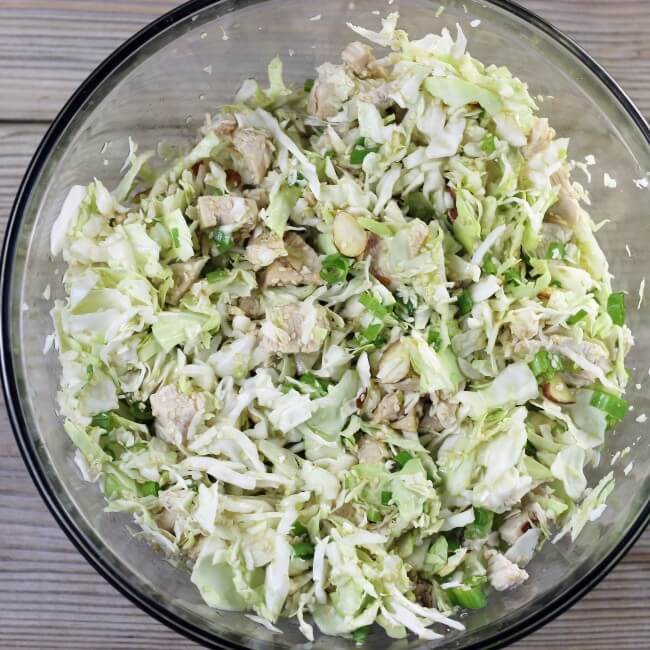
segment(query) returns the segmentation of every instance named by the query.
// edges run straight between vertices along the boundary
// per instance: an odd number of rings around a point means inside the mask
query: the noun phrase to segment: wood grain
[[[55,524],[32,485],[12,437],[4,408],[0,406],[0,553],[0,648],[110,650],[114,649],[144,650],[169,645],[179,650],[199,647],[146,616],[101,579],[76,551]],[[169,0],[0,0],[0,234],[4,232],[7,216],[21,176],[48,123],[77,85],[111,50],[140,27],[175,4]],[[650,531],[648,531],[607,579],[567,613],[512,648],[518,649],[618,650],[650,648],[650,619],[645,608],[650,599]],[[647,116],[650,112],[650,3],[646,0],[531,0],[521,3],[558,25],[594,55],[615,77]]]

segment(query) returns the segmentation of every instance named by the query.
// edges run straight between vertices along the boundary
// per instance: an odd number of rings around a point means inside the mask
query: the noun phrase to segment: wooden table
[[[168,645],[177,650],[199,647],[145,615],[100,578],[71,545],[50,516],[32,484],[19,455],[4,408],[0,407],[0,634],[0,648],[65,649],[149,649]],[[49,121],[89,71],[119,44],[147,22],[177,4],[172,0],[0,0],[0,230],[4,228],[19,180]],[[604,582],[565,614],[514,647],[520,650],[539,648],[639,650],[650,647],[650,617],[646,609],[650,599],[650,529]],[[547,18],[582,44],[610,71],[645,114],[650,116],[650,0],[520,0],[525,6]]]

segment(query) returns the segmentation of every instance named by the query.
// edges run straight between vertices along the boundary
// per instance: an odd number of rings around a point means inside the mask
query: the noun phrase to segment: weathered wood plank
[[[172,0],[114,0],[107,2],[76,0],[4,0],[0,5],[0,120],[50,120],[78,85],[105,56],[139,28],[177,3]],[[650,23],[650,4],[642,0],[628,0],[616,2],[609,0],[527,0],[521,3],[543,16],[571,35],[609,70],[644,112],[650,112],[650,46],[647,41],[648,27]]]
[[[0,646],[4,648],[119,649],[142,650],[169,644],[181,650],[197,647],[146,616],[117,593],[87,565],[57,527],[33,487],[12,438],[4,408],[0,407],[0,556]],[[92,0],[4,0],[0,5],[0,123],[0,169],[0,234],[4,231],[7,215],[21,175],[46,126],[18,123],[25,120],[49,121],[81,80],[115,47],[137,29],[176,3],[171,0],[113,0],[109,3]],[[650,647],[650,619],[646,612],[650,580],[650,534],[649,530],[608,578],[570,611],[514,647],[523,650],[548,648],[609,650],[614,647],[624,650]],[[571,0],[526,0],[523,4],[555,23],[582,44],[613,74],[646,114],[650,113],[650,46],[647,39],[650,29],[650,4],[644,0]]]

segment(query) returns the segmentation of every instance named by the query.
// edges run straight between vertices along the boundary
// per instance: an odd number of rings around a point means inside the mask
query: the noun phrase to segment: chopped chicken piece
[[[556,134],[554,130],[549,125],[548,118],[538,118],[534,123],[528,138],[528,143],[523,149],[524,158],[530,159],[537,154],[543,152],[550,145]]]
[[[387,110],[394,102],[393,96],[400,90],[401,82],[398,80],[393,80],[371,89],[359,93],[357,97],[361,101],[373,104],[380,110]]]
[[[528,573],[509,560],[503,555],[494,550],[490,549],[485,553],[488,560],[488,566],[487,570],[489,582],[496,591],[502,591],[521,584],[529,578]]]
[[[155,431],[158,436],[168,443],[180,446],[186,439],[188,429],[194,417],[204,409],[204,398],[199,393],[191,397],[181,394],[175,386],[168,385],[161,388],[150,396],[150,402],[153,415],[155,419]]]
[[[387,270],[388,260],[388,253],[386,244],[383,238],[373,234],[371,234],[368,241],[368,245],[366,249],[366,253],[371,259],[371,265],[370,269],[372,274],[383,284],[389,288],[392,282]]]
[[[307,353],[320,351],[328,330],[327,312],[324,307],[297,303],[291,303],[270,310],[267,319],[261,328],[263,344],[271,351],[287,354]]]
[[[387,456],[387,451],[384,444],[367,435],[362,435],[358,442],[358,450],[357,454],[359,462],[371,464],[376,463],[381,463]]]
[[[420,417],[419,410],[420,409],[414,408],[404,416],[392,423],[391,427],[404,432],[417,432],[418,430]]]
[[[263,317],[265,313],[259,297],[252,295],[239,298],[237,305],[243,312],[247,316],[252,319],[257,319]]]
[[[587,361],[601,369],[605,374],[609,372],[611,368],[608,350],[603,343],[599,342],[585,340],[579,341],[571,337],[559,335],[552,335],[550,338],[552,345],[551,347],[552,351],[562,354],[571,358],[571,353],[584,357]],[[576,374],[583,375],[594,382],[598,377],[586,369],[582,369]]]
[[[252,128],[241,128],[236,130],[233,136],[233,145],[241,155],[247,168],[251,175],[250,182],[257,185],[261,183],[265,176],[272,162],[273,146],[269,139],[262,133]]]
[[[261,282],[262,288],[277,286],[298,286],[314,284],[318,285],[322,283],[320,276],[321,264],[317,254],[300,236],[293,232],[288,232],[283,239],[287,255],[272,262],[263,272]]]
[[[402,417],[403,395],[400,391],[387,394],[382,398],[377,407],[373,416],[373,421],[377,423],[388,423],[396,421]]]
[[[348,44],[342,52],[341,56],[343,61],[351,69],[354,74],[363,79],[370,77],[385,77],[386,73],[385,69],[377,62],[371,47],[356,41]]]
[[[353,83],[346,72],[344,66],[325,63],[317,68],[319,76],[315,82],[310,94],[307,105],[307,113],[323,119],[335,116],[339,111],[343,102],[348,99],[354,87]]]
[[[255,201],[237,196],[228,195],[224,196],[202,196],[198,198],[199,216],[200,229],[208,229],[217,226],[226,226],[231,232],[238,231],[243,234],[251,232],[257,223],[258,215],[258,208]]]
[[[185,262],[172,264],[170,267],[173,275],[174,283],[173,287],[168,292],[166,298],[166,302],[171,305],[177,305],[180,300],[199,277],[209,257],[197,257]]]
[[[249,241],[245,250],[245,258],[257,269],[269,266],[278,258],[287,256],[287,251],[281,237],[271,231],[265,230],[260,233],[253,236]]]
[[[414,221],[408,231],[408,252],[410,257],[413,258],[419,254],[422,247],[429,235],[429,229],[422,221]]]
[[[237,127],[237,122],[233,115],[223,115],[214,125],[214,129],[217,134],[220,135],[230,136],[234,133]]]
[[[418,579],[415,586],[414,593],[417,603],[426,608],[433,608],[435,604],[433,596],[433,588],[430,582]]]
[[[255,201],[259,209],[268,207],[269,203],[269,194],[266,188],[260,186],[248,189],[243,190],[244,197]]]

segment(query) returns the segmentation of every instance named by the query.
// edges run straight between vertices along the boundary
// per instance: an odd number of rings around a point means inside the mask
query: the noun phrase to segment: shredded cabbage
[[[349,25],[361,37],[391,50],[379,60],[367,44],[353,42],[342,52],[343,63],[324,63],[302,89],[286,84],[278,57],[268,65],[268,89],[247,79],[234,101],[208,120],[196,145],[157,173],[132,140],[120,185],[112,193],[98,180],[71,188],[51,232],[51,252],[66,260],[65,299],[56,301],[52,313],[61,369],[59,408],[82,475],[102,488],[110,510],[131,512],[147,540],[190,567],[192,581],[210,608],[243,612],[275,634],[278,617],[294,617],[308,641],[319,631],[360,641],[375,622],[392,638],[438,639],[446,627],[463,630],[457,615],[469,602],[481,607],[489,585],[500,591],[524,581],[535,551],[558,530],[573,539],[603,512],[615,481],[610,473],[593,488],[588,478],[611,428],[626,414],[624,358],[633,342],[591,222],[570,181],[566,139],[559,138],[537,111],[525,84],[504,68],[484,65],[470,56],[462,30],[410,40],[391,13],[378,32]]]

